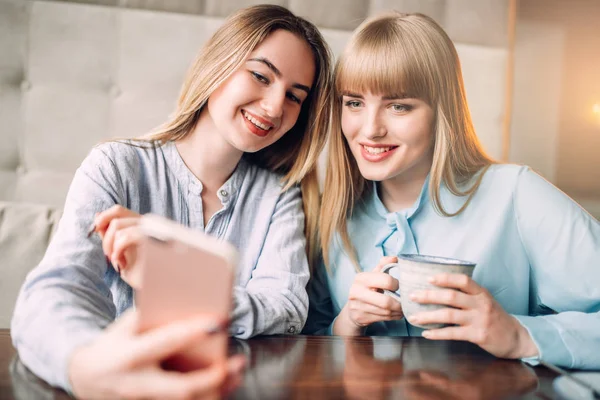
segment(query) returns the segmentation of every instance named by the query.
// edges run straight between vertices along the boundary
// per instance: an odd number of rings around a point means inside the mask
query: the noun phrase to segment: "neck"
[[[430,154],[427,159],[415,166],[393,178],[382,181],[380,185],[380,197],[382,202],[388,211],[395,212],[411,207],[419,197],[425,181],[430,171],[432,163],[432,157]]]
[[[242,156],[243,152],[237,149],[227,142],[217,131],[205,108],[192,132],[176,142],[177,149],[185,164],[196,177],[202,182],[203,186],[211,190],[215,191],[224,184],[234,171]]]

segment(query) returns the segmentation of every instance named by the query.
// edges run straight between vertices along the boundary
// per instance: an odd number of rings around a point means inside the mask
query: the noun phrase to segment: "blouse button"
[[[288,329],[288,333],[290,334],[294,334],[296,331],[296,327],[292,325],[292,327],[291,325]]]
[[[226,197],[228,196],[228,192],[227,191],[222,189],[222,191],[221,189],[219,193],[222,197]]]

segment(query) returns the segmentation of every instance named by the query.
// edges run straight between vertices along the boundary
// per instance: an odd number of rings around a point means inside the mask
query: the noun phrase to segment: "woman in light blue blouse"
[[[600,368],[600,224],[567,196],[525,166],[498,164],[485,155],[477,139],[468,109],[458,56],[450,39],[433,20],[425,16],[390,13],[370,20],[357,29],[337,63],[335,78],[336,93],[328,166],[320,220],[324,265],[317,270],[308,290],[311,301],[306,332],[345,335],[420,335],[433,340],[464,340],[474,342],[497,357],[546,361],[572,368]],[[438,275],[433,284],[456,290],[421,291],[412,300],[453,306],[439,311],[423,312],[406,321],[399,303],[382,293],[382,289],[398,290],[398,281],[379,270],[398,255],[408,253],[441,256],[477,262],[472,279],[462,275]],[[410,323],[447,323],[453,326],[424,331]]]
[[[94,148],[77,171],[69,191],[60,225],[41,263],[29,275],[19,295],[12,323],[13,342],[25,364],[43,379],[85,398],[188,398],[206,394],[206,387],[214,388],[226,365],[182,375],[161,371],[160,361],[207,335],[197,324],[175,324],[141,336],[135,335],[135,311],[118,318],[133,306],[133,290],[136,286],[135,245],[139,215],[153,212],[232,243],[239,250],[240,260],[236,272],[230,334],[243,338],[261,334],[299,333],[306,320],[308,305],[306,286],[309,276],[307,245],[314,241],[319,197],[315,170],[316,162],[326,138],[331,108],[331,73],[329,49],[315,26],[282,7],[266,5],[247,8],[229,17],[208,42],[188,71],[175,112],[168,122],[152,135],[135,141],[105,143]],[[88,233],[93,222],[102,239]]]

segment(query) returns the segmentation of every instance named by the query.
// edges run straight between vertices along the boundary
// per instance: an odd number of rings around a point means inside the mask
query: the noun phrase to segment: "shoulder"
[[[487,199],[496,203],[504,199],[511,201],[519,186],[522,179],[523,175],[534,175],[539,176],[532,171],[528,166],[512,164],[491,164],[484,172],[475,197],[481,199]],[[478,177],[476,174],[468,185],[475,183]]]
[[[98,164],[105,164],[109,163],[118,169],[129,167],[134,167],[142,165],[149,162],[155,162],[159,157],[162,158],[162,150],[161,146],[155,145],[149,142],[128,140],[119,140],[117,141],[105,142],[98,145],[92,149],[86,161]]]
[[[514,188],[518,183],[520,176],[525,173],[531,172],[530,168],[524,165],[510,164],[491,164],[486,170],[482,179],[482,184],[490,184],[496,187],[509,188]]]
[[[501,164],[497,164],[489,167],[484,176],[481,185],[487,189],[491,189],[492,192],[501,190],[513,192],[514,196],[532,196],[537,197],[545,195],[563,196],[569,198],[551,183],[527,165]]]

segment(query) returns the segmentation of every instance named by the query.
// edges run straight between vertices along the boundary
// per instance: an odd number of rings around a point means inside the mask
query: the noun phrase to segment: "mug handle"
[[[398,292],[394,292],[384,289],[384,294],[385,294],[395,299],[400,302],[401,301],[401,297],[399,293]],[[399,267],[399,264],[395,263],[392,263],[385,265],[382,270],[383,273],[389,274],[389,272],[392,268]]]

